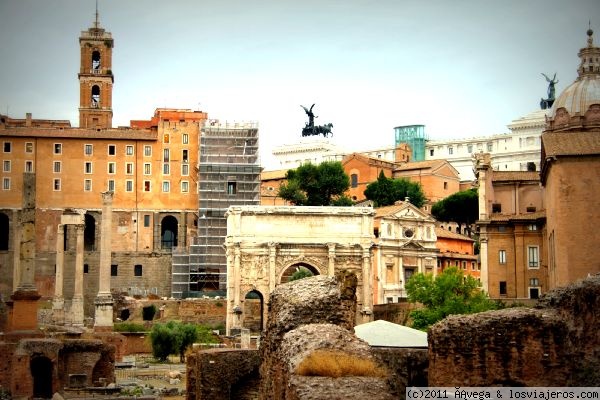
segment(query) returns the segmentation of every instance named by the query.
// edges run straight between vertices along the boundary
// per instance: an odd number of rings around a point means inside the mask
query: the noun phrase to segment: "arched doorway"
[[[95,218],[91,215],[86,213],[85,216],[84,240],[84,249],[87,251],[96,251],[95,245],[96,233],[96,222]]]
[[[249,329],[253,333],[259,333],[262,331],[263,325],[264,299],[262,294],[256,290],[252,290],[246,294],[244,302],[244,308],[243,312],[244,318],[243,323],[243,327]]]
[[[0,251],[7,251],[9,248],[9,218],[6,214],[2,213],[0,213]]]
[[[44,398],[51,399],[53,394],[52,383],[52,362],[46,356],[38,356],[32,358],[30,362],[30,368],[33,381],[33,398]]]
[[[161,249],[171,249],[178,245],[177,239],[178,226],[178,222],[176,218],[172,216],[167,216],[162,219],[161,224]]]
[[[279,282],[280,284],[289,282],[292,277],[295,273],[304,269],[309,271],[314,275],[318,275],[320,274],[317,268],[316,268],[311,265],[304,263],[300,262],[291,265],[284,271]]]

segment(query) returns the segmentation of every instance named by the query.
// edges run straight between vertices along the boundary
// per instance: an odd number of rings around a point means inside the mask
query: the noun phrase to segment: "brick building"
[[[480,278],[480,265],[478,255],[475,255],[474,248],[474,244],[475,240],[467,236],[444,229],[436,226],[435,231],[437,240],[436,245],[439,251],[437,258],[437,274],[442,273],[447,267],[455,267],[461,270],[464,275],[468,275],[478,279]]]
[[[35,120],[28,114],[24,120],[0,115],[0,142],[2,146],[2,191],[0,203],[0,293],[6,299],[14,289],[13,271],[18,263],[18,229],[22,203],[23,173],[33,173],[36,177],[36,283],[39,293],[46,298],[53,295],[58,229],[64,229],[65,269],[65,299],[73,292],[76,239],[75,225],[60,225],[62,214],[76,212],[84,217],[84,300],[86,315],[93,315],[93,302],[98,290],[100,224],[102,203],[101,192],[114,191],[112,228],[111,288],[135,294],[151,292],[163,296],[170,296],[172,247],[186,246],[197,233],[198,208],[197,171],[200,130],[207,117],[205,112],[186,110],[158,109],[149,121],[132,121],[130,127],[112,128],[112,91],[114,79],[111,65],[113,42],[111,35],[96,23],[80,36],[81,54],[79,79],[80,85],[80,128],[71,127],[69,121]]]
[[[367,156],[360,153],[353,153],[342,158],[342,165],[346,174],[350,177],[350,187],[347,194],[353,201],[361,201],[365,200],[364,192],[369,184],[375,182],[382,171],[386,177],[391,178],[395,163],[381,159]]]
[[[459,191],[460,187],[460,181],[458,173],[454,167],[446,160],[429,160],[425,161],[410,162],[396,166],[393,171],[393,178],[404,178],[422,185],[425,196],[430,203],[434,203],[447,197]]]
[[[578,78],[557,97],[547,115],[546,128],[541,137],[541,171],[497,171],[492,168],[489,153],[477,154],[475,167],[479,186],[479,221],[481,247],[482,283],[492,297],[523,298],[535,298],[551,289],[565,285],[599,272],[600,234],[593,227],[600,223],[600,214],[597,207],[600,182],[600,48],[593,46],[593,31],[589,29],[587,46],[578,53],[581,60],[578,70]]]

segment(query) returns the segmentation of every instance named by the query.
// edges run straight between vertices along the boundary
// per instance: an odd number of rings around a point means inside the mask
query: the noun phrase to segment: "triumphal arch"
[[[357,299],[357,324],[372,320],[372,290],[373,222],[374,210],[370,207],[252,206],[231,206],[226,213],[227,221],[226,251],[227,257],[227,333],[242,328],[249,328],[254,331],[262,329],[266,323],[267,307],[265,306],[271,292],[279,284],[288,282],[292,274],[300,269],[306,269],[314,274],[332,276],[339,270],[351,270],[358,276]]]

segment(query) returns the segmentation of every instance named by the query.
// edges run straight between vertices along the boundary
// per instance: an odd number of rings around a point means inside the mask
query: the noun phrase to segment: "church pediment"
[[[416,207],[409,203],[404,203],[407,205],[390,216],[388,216],[396,219],[400,219],[418,221],[429,221],[434,222],[431,216],[425,213]]]
[[[411,250],[421,250],[426,249],[420,243],[411,241],[401,246],[402,249]]]

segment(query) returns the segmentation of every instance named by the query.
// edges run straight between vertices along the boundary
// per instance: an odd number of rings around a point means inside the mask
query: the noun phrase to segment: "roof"
[[[474,242],[474,239],[464,235],[449,231],[450,230],[443,229],[439,227],[435,227],[435,233],[438,238],[442,238],[453,239],[469,241]]]
[[[492,175],[492,182],[511,181],[540,181],[540,176],[538,171],[494,171]]]
[[[0,129],[0,136],[30,137],[45,138],[100,139],[123,140],[140,140],[155,141],[158,137],[157,131],[141,129],[118,128],[102,129],[72,128],[47,128],[25,127]]]
[[[518,220],[529,221],[529,220],[533,221],[547,217],[545,210],[541,210],[543,211],[538,211],[530,213],[516,214],[491,214],[489,218],[490,221],[503,222]]]
[[[436,160],[430,160],[411,162],[399,165],[393,171],[403,171],[419,169],[428,169],[440,166],[445,163],[449,162],[441,158]]]
[[[597,132],[547,132],[542,135],[542,141],[545,157],[559,156],[570,156],[587,155],[600,154],[600,134]]]
[[[389,167],[390,169],[394,167],[396,163],[382,159],[369,156],[362,153],[355,153],[357,152],[344,156],[342,160],[342,164],[346,164],[353,159],[359,159],[366,163],[373,165],[373,164],[378,165],[383,165]]]
[[[405,326],[396,324],[383,320],[378,320],[371,322],[354,326],[356,336],[365,341],[371,346],[376,347],[409,347],[413,348],[428,347],[427,333]]]
[[[399,202],[399,204],[396,204],[388,206],[379,207],[375,209],[376,213],[375,218],[383,217],[385,216],[392,215],[404,208],[405,208],[405,206],[404,202]]]
[[[262,171],[260,175],[260,179],[264,181],[265,180],[284,179],[288,170],[284,169],[282,170]]]

